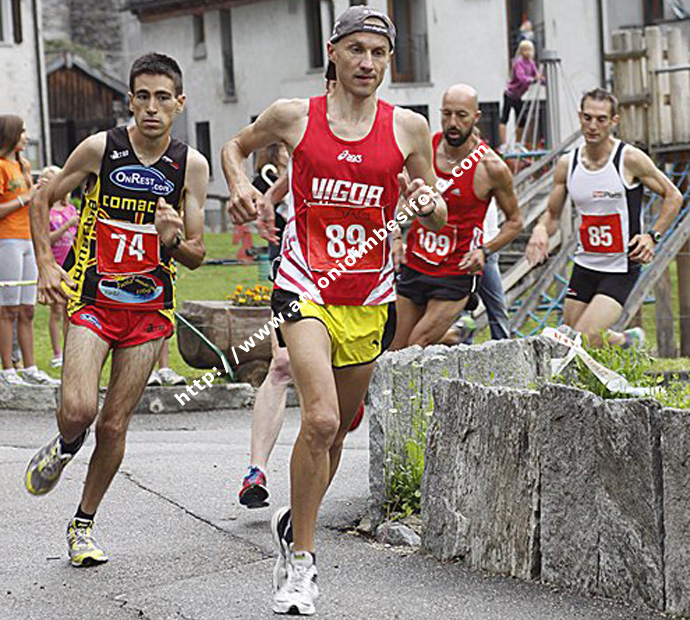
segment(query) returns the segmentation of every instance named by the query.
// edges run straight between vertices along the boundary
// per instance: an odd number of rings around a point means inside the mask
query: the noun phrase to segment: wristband
[[[24,206],[25,204],[21,196],[17,196],[17,200],[18,200],[20,204],[20,208]]]
[[[492,255],[494,253],[485,246],[483,245],[479,248],[482,250],[485,259]]]
[[[645,233],[650,236],[656,246],[660,242],[662,237],[662,233],[653,229],[651,229]]]
[[[176,234],[175,240],[171,246],[165,246],[167,251],[170,252],[175,251],[179,247],[182,242],[182,238],[179,232],[177,236]]]

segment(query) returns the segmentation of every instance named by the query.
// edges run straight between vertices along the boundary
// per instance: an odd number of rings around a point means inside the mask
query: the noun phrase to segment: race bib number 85
[[[354,207],[320,203],[318,204],[307,204],[307,228],[308,260],[310,269],[314,271],[327,271],[337,267],[336,261],[341,261],[354,251],[363,252],[361,256],[352,267],[348,266],[348,272],[375,272],[383,269],[386,245],[377,238],[374,231],[385,227],[383,209],[379,207]]]
[[[606,215],[583,215],[580,230],[580,237],[582,245],[585,251],[595,253],[623,253],[625,250],[622,233],[621,220],[619,214],[610,214]]]
[[[99,219],[97,223],[97,272],[102,275],[132,275],[148,273],[157,268],[160,263],[159,240],[154,224],[142,225],[112,220],[103,220]]]

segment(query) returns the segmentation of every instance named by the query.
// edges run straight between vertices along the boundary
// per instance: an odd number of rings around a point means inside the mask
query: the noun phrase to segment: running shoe
[[[265,507],[269,505],[266,501],[269,495],[265,473],[258,466],[250,466],[248,474],[243,479],[242,487],[239,492],[239,503],[249,508],[258,508]]]
[[[12,370],[3,370],[0,374],[0,380],[4,383],[10,385],[30,385],[25,381],[24,381],[20,375],[16,371]]]
[[[288,576],[288,567],[290,563],[290,550],[293,538],[289,507],[283,507],[276,511],[273,516],[271,522],[271,531],[273,540],[279,554],[276,560],[273,573],[273,584],[274,592],[279,591],[286,583]]]
[[[642,349],[644,345],[645,335],[643,329],[638,327],[636,327],[624,331],[623,334],[625,338],[625,343],[622,345],[624,349],[632,348],[630,347],[640,350]]]
[[[71,560],[71,564],[76,567],[85,567],[99,565],[108,561],[108,557],[104,550],[95,542],[92,535],[93,521],[74,517],[70,522],[67,529],[67,540],[69,556]]]
[[[51,367],[55,368],[59,368],[62,367],[63,363],[63,357],[64,356],[60,355],[52,358],[51,363]]]
[[[359,407],[356,415],[352,422],[348,432],[352,432],[356,430],[360,425],[363,419],[365,410],[364,401],[362,401]]]
[[[317,583],[317,570],[312,555],[308,552],[290,553],[290,560],[288,564],[288,574],[286,582],[274,596],[273,611],[277,614],[302,615],[313,615],[315,611],[315,602],[319,594]]]
[[[60,385],[60,380],[52,378],[46,373],[35,366],[31,366],[31,367],[24,369],[21,374],[22,379],[27,383],[34,385],[51,385],[53,386]]]
[[[171,368],[159,368],[158,375],[163,385],[167,385],[178,386],[187,384],[187,379],[179,374]]]
[[[151,374],[147,382],[147,386],[162,386],[163,383],[161,378],[158,372],[154,370]]]
[[[25,486],[28,492],[34,495],[43,495],[52,490],[57,483],[64,467],[72,460],[74,454],[62,454],[60,438],[60,433],[38,451],[29,462],[25,474]]]

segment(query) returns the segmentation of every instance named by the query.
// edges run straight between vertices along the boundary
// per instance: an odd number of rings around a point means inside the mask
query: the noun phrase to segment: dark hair
[[[129,81],[130,92],[134,92],[134,82],[136,77],[143,74],[156,75],[165,75],[173,80],[175,89],[175,95],[178,96],[183,93],[183,87],[182,72],[179,65],[175,59],[169,56],[158,53],[152,52],[139,57],[134,61],[130,70]]]
[[[583,111],[585,100],[590,99],[597,101],[608,101],[611,106],[611,117],[618,115],[618,99],[610,92],[602,88],[596,88],[585,93],[582,98],[580,104],[580,110]]]
[[[19,141],[24,127],[24,122],[21,117],[14,115],[0,115],[0,155],[11,155]]]

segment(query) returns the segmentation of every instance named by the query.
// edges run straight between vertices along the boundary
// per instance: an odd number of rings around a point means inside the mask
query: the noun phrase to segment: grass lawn
[[[178,272],[178,307],[185,300],[223,300],[238,284],[253,286],[259,283],[258,267],[254,264],[242,265],[203,266],[193,272],[180,265]],[[48,331],[48,323],[49,309],[44,306],[37,306],[35,322],[35,353],[37,364],[53,376],[59,377],[59,369],[50,368],[52,353]],[[208,232],[205,236],[207,252],[207,259],[231,258],[236,257],[238,246],[232,244],[232,235],[228,233],[213,234]],[[179,353],[175,335],[170,341],[170,350],[171,366],[180,373],[192,378],[201,376],[206,371],[189,367],[183,360]],[[643,326],[646,333],[648,347],[653,353],[656,348],[656,330],[654,304],[645,304],[643,312]],[[690,370],[690,358],[679,358],[675,359],[658,359],[653,367],[658,371]],[[671,267],[673,287],[674,314],[679,315],[676,266],[674,261]],[[486,341],[489,337],[489,331],[487,327],[474,338],[477,343]],[[106,385],[110,368],[108,360],[102,382]],[[254,242],[257,246],[265,244],[256,234]],[[679,329],[676,321],[676,339],[679,343]]]

